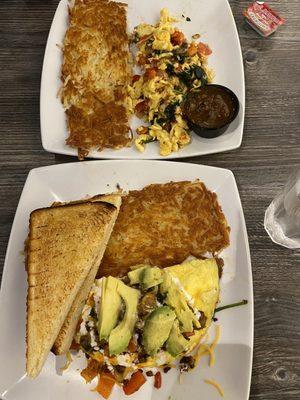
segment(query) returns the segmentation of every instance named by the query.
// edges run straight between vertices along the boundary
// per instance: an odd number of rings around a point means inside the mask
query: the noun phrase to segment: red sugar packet
[[[270,35],[277,30],[279,26],[285,23],[285,20],[278,15],[274,10],[272,10],[268,4],[262,1],[256,1],[251,4],[248,7],[243,13],[249,25],[258,32],[262,36],[266,37]]]

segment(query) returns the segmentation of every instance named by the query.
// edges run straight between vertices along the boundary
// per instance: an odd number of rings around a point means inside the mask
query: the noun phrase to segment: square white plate
[[[249,395],[252,361],[253,335],[253,300],[251,267],[247,235],[242,208],[234,176],[230,170],[191,164],[154,161],[91,161],[87,162],[65,164],[35,169],[29,173],[16,213],[7,250],[0,295],[0,352],[1,356],[0,373],[0,392],[5,400],[61,400],[66,399],[79,400],[100,399],[99,395],[88,390],[96,384],[85,385],[77,369],[85,364],[84,359],[77,359],[61,377],[59,369],[64,363],[64,359],[50,354],[42,372],[37,379],[31,380],[25,377],[25,341],[26,295],[27,287],[23,253],[24,241],[27,236],[29,215],[32,210],[50,205],[54,201],[69,201],[101,193],[115,191],[117,183],[126,190],[131,189],[139,189],[151,183],[165,183],[171,181],[192,180],[199,179],[205,183],[209,189],[216,192],[231,229],[231,246],[222,253],[225,263],[225,268],[221,283],[221,304],[227,304],[245,299],[249,299],[249,305],[217,313],[218,323],[221,327],[221,339],[216,349],[216,366],[208,368],[207,359],[203,359],[199,366],[191,374],[185,374],[182,385],[178,383],[178,376],[175,370],[163,375],[163,386],[161,390],[153,389],[153,383],[150,378],[137,394],[131,397],[132,400],[167,400],[170,395],[173,400],[182,400],[186,398],[196,399],[209,400],[219,399],[219,395],[213,387],[204,383],[203,379],[210,378],[220,383],[226,394],[226,398],[232,400],[247,400]],[[120,390],[116,388],[110,400],[125,399]],[[215,329],[213,325],[210,329],[210,340],[214,335]]]
[[[209,65],[215,72],[216,76],[214,82],[228,87],[234,91],[240,100],[241,109],[238,117],[223,136],[213,139],[204,139],[192,133],[192,143],[181,150],[166,157],[160,156],[157,143],[148,144],[144,153],[140,153],[134,147],[117,150],[106,149],[101,152],[94,151],[90,153],[89,158],[120,159],[144,159],[177,158],[189,157],[226,151],[238,148],[242,141],[244,121],[245,97],[243,62],[238,33],[228,0],[169,0],[124,0],[128,5],[128,23],[130,32],[140,22],[156,23],[161,8],[165,7],[169,9],[171,13],[179,18],[181,22],[177,24],[190,40],[192,34],[200,33],[202,41],[208,43],[214,52],[209,58]],[[65,141],[68,135],[67,130],[65,113],[57,94],[61,86],[60,75],[62,59],[62,53],[57,44],[62,44],[67,26],[68,17],[67,6],[68,0],[61,0],[58,7],[52,23],[45,52],[41,84],[40,114],[42,143],[45,150],[50,152],[77,156],[77,150],[66,145]],[[131,122],[132,127],[137,126],[137,120],[135,117]],[[191,22],[187,22],[182,16],[191,17]]]

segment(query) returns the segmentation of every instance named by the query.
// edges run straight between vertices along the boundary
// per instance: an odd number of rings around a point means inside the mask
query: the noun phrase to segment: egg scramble
[[[134,113],[149,124],[137,128],[137,137],[134,144],[138,150],[144,152],[146,143],[158,141],[161,155],[166,156],[190,143],[191,139],[188,125],[183,118],[181,104],[186,94],[189,90],[198,88],[202,85],[212,82],[213,75],[207,66],[207,58],[211,53],[210,47],[201,42],[197,43],[194,41],[188,42],[183,33],[173,26],[177,20],[170,16],[167,9],[162,9],[160,13],[160,21],[155,25],[141,23],[133,30],[132,42],[136,44],[138,50],[135,59],[136,63],[141,69],[141,75],[134,75],[131,83],[128,87],[127,105],[129,112]]]
[[[178,366],[181,373],[191,371],[196,365],[198,347],[210,327],[220,292],[218,262],[213,258],[203,260],[195,259],[164,269],[142,264],[133,267],[123,278],[107,277],[95,280],[82,313],[75,338],[75,344],[87,355],[87,367],[80,374],[88,383],[98,376],[98,384],[95,391],[108,399],[115,383],[121,387],[126,395],[130,395],[139,390],[149,376],[154,376],[154,388],[161,388],[162,372]],[[110,378],[110,385],[104,390],[106,378]],[[159,383],[156,379],[159,374]]]

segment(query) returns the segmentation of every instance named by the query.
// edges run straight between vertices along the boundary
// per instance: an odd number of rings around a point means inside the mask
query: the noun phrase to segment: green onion
[[[150,143],[158,140],[155,138],[150,138],[152,139],[148,138],[150,139],[145,139],[141,141],[141,144],[145,144]]]
[[[242,302],[234,303],[220,307],[219,307],[215,309],[215,313],[223,310],[226,309],[232,308],[248,304],[248,302],[249,301],[245,300],[240,301]]]

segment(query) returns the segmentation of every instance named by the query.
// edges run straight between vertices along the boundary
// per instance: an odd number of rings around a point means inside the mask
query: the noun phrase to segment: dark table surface
[[[268,39],[262,38],[243,22],[242,11],[250,1],[230,0],[240,35],[246,75],[246,116],[243,142],[241,148],[227,153],[198,157],[184,161],[228,168],[232,169],[237,180],[245,215],[249,237],[253,271],[255,303],[255,336],[251,399],[282,400],[300,399],[300,254],[276,245],[267,236],[263,226],[264,211],[286,180],[291,171],[300,164],[300,0],[285,0],[269,2],[287,19],[286,25]],[[1,223],[0,238],[0,274],[3,267],[6,248],[15,212],[25,179],[30,169],[51,164],[74,161],[74,158],[45,153],[41,145],[39,119],[39,95],[41,71],[44,51],[48,33],[58,0],[0,0],[0,219]]]

